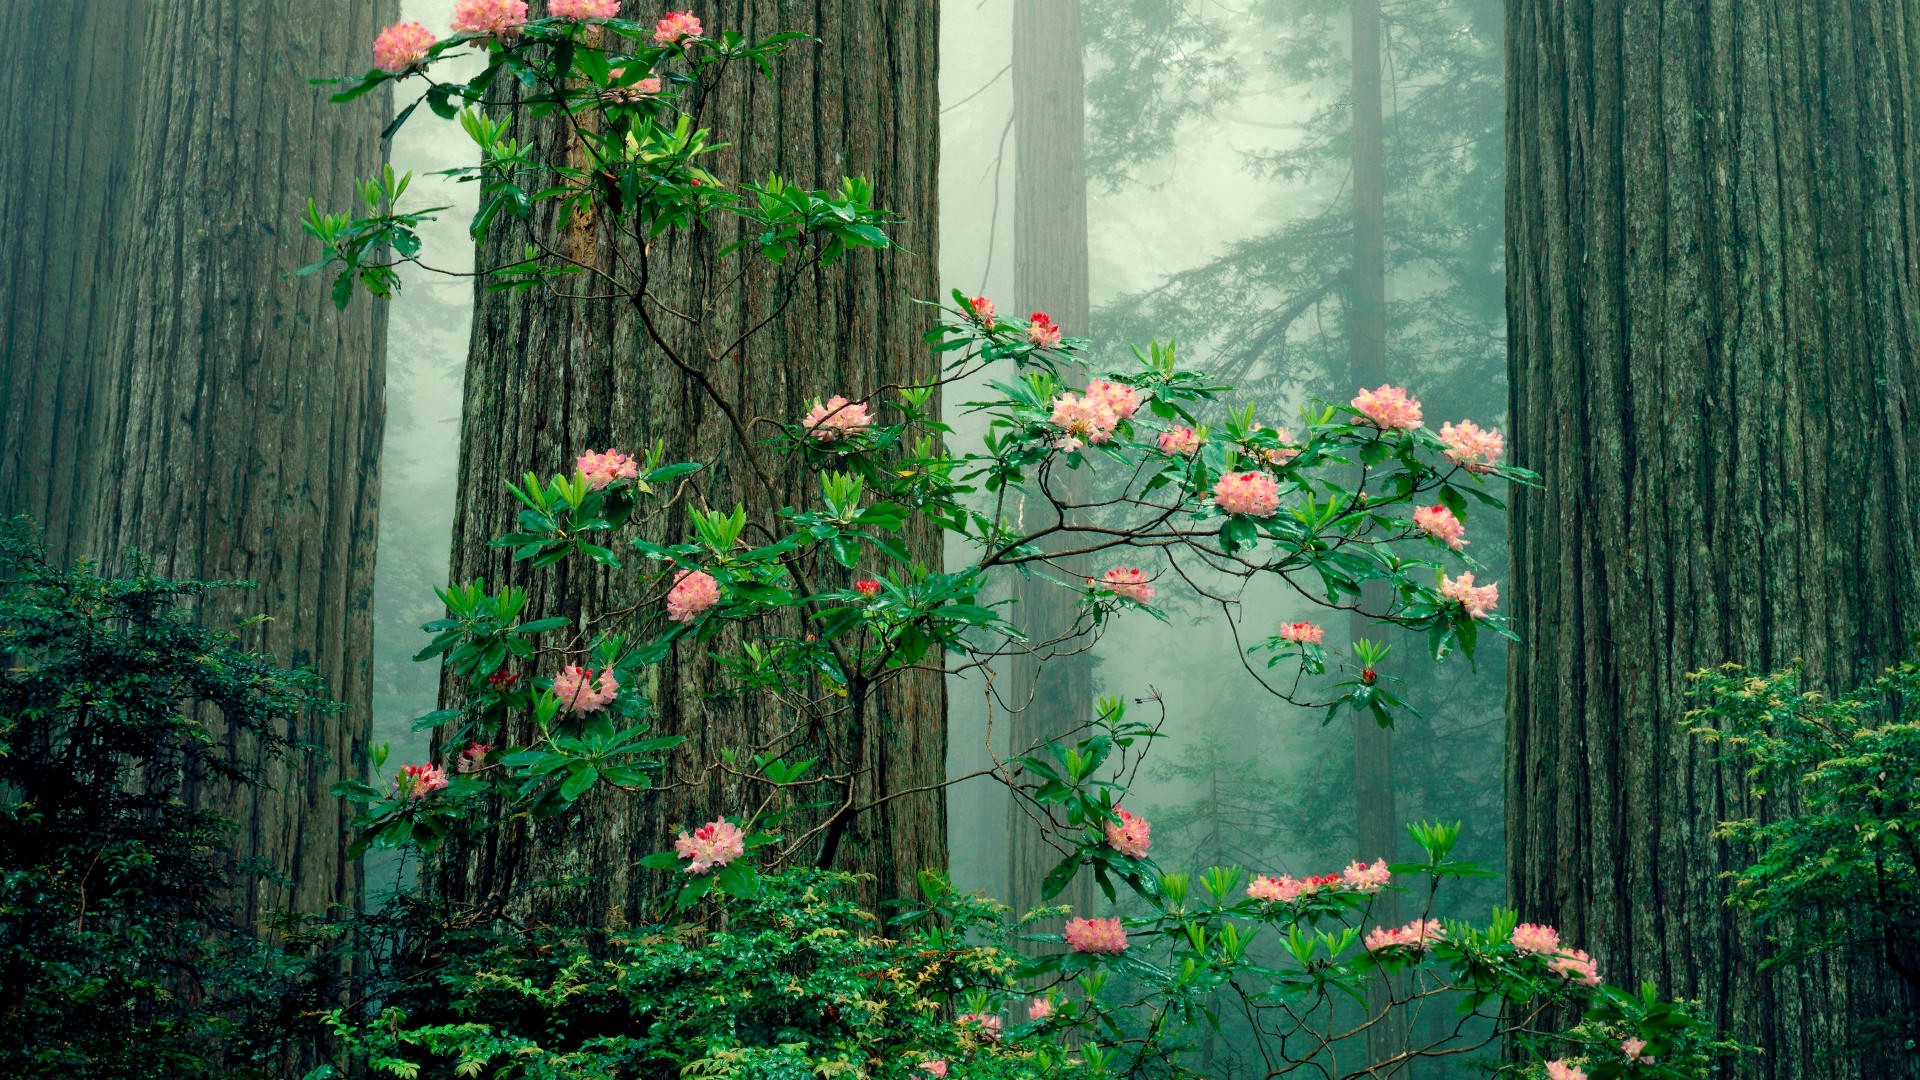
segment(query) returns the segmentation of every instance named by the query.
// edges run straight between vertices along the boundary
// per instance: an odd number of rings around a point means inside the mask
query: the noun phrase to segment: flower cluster
[[[666,607],[669,620],[682,623],[690,622],[700,614],[714,606],[720,598],[718,583],[712,576],[703,571],[693,570],[682,570],[676,576],[666,598]]]
[[[559,698],[562,711],[572,713],[590,713],[600,711],[617,696],[620,685],[612,670],[598,671],[576,665],[568,665],[553,678],[553,692]]]
[[[1516,950],[1524,953],[1550,955],[1557,953],[1560,948],[1560,940],[1557,930],[1549,926],[1529,923],[1522,923],[1515,927],[1509,939]]]
[[[1128,945],[1126,934],[1120,920],[1116,918],[1071,918],[1066,923],[1064,933],[1065,943],[1072,952],[1114,955],[1124,953]]]
[[[452,28],[461,33],[483,35],[505,42],[510,42],[518,38],[528,19],[528,10],[525,0],[456,0]]]
[[[492,749],[490,745],[471,741],[469,746],[459,756],[457,767],[459,773],[466,774],[480,771],[485,765],[485,759]]]
[[[983,326],[990,327],[995,324],[996,307],[992,300],[984,296],[975,296],[968,301],[968,308],[973,318]]]
[[[1437,505],[1417,508],[1413,514],[1413,523],[1425,534],[1448,545],[1453,550],[1459,551],[1469,542],[1464,539],[1465,525],[1445,505]]]
[[[1276,448],[1259,449],[1250,447],[1242,447],[1250,456],[1275,468],[1284,466],[1300,455],[1300,448],[1293,445],[1283,445]],[[1294,440],[1290,429],[1283,427],[1269,430],[1257,424],[1254,431],[1271,430],[1274,434],[1277,441],[1283,444],[1292,444]]]
[[[817,399],[801,423],[811,436],[823,442],[832,442],[850,438],[866,433],[875,423],[865,404],[855,403],[840,395],[833,395],[823,404]]]
[[[1123,567],[1106,570],[1101,580],[1100,587],[1117,595],[1143,604],[1151,602],[1155,594],[1154,588],[1149,583],[1145,571],[1139,568]],[[1093,579],[1088,579],[1088,585],[1094,585]]]
[[[1586,986],[1599,986],[1601,981],[1597,971],[1597,964],[1587,952],[1577,949],[1561,953],[1548,960],[1548,966],[1563,977]]]
[[[408,798],[417,800],[448,786],[449,779],[444,769],[436,765],[405,765],[396,778],[397,789]]]
[[[671,47],[702,36],[704,30],[701,20],[693,14],[691,10],[677,12],[668,12],[657,21],[653,38],[655,45]]]
[[[1045,312],[1032,312],[1027,330],[1028,341],[1034,345],[1043,348],[1058,348],[1064,340],[1062,332]]]
[[[1384,384],[1373,390],[1362,390],[1351,402],[1352,407],[1363,415],[1369,423],[1383,431],[1412,430],[1421,426],[1423,418],[1420,403],[1409,395],[1404,388]]]
[[[1247,889],[1248,897],[1268,903],[1289,902],[1305,896],[1309,896],[1331,887],[1338,887],[1344,884],[1343,874],[1334,873],[1299,879],[1286,875],[1278,877],[1256,876]]]
[[[1546,1064],[1546,1075],[1549,1080],[1587,1080],[1587,1073],[1573,1064],[1563,1059],[1559,1059]]]
[[[1320,626],[1306,621],[1283,623],[1278,636],[1285,641],[1302,645],[1324,643],[1324,630]]]
[[[1365,948],[1371,953],[1393,948],[1403,948],[1416,952],[1423,952],[1445,937],[1443,928],[1437,920],[1417,919],[1402,927],[1394,929],[1376,927],[1365,936]]]
[[[1473,573],[1465,572],[1456,579],[1443,576],[1438,592],[1443,598],[1463,605],[1470,617],[1477,619],[1486,617],[1499,602],[1499,588],[1497,583],[1483,586],[1475,586]]]
[[[638,464],[633,458],[615,449],[610,448],[603,452],[586,451],[576,459],[576,469],[587,480],[591,490],[599,491],[606,488],[618,479],[635,479],[638,475]]]
[[[698,875],[723,867],[745,853],[745,834],[739,827],[722,818],[695,828],[691,833],[680,832],[675,843],[675,850],[679,858],[691,860],[686,868],[688,873]]]
[[[1200,436],[1192,427],[1178,426],[1161,433],[1157,439],[1157,446],[1161,452],[1173,456],[1193,456],[1203,444]]]
[[[1351,863],[1341,874],[1342,882],[1346,887],[1355,891],[1368,894],[1377,893],[1390,882],[1391,872],[1383,859],[1377,859],[1370,865],[1357,861]]]
[[[882,587],[879,581],[872,579],[861,579],[855,582],[855,589],[863,598],[872,599],[882,591]]]
[[[1049,422],[1063,434],[1054,444],[1057,448],[1068,451],[1076,450],[1083,441],[1098,445],[1110,441],[1119,418],[1101,402],[1091,397],[1067,392],[1055,399]]]
[[[956,1026],[962,1029],[976,1029],[981,1036],[990,1041],[997,1041],[1001,1038],[1002,1020],[999,1015],[988,1013],[964,1013],[957,1016],[955,1020]]]
[[[1116,808],[1117,822],[1109,822],[1103,827],[1107,844],[1123,855],[1136,859],[1145,857],[1151,845],[1150,835],[1151,829],[1148,821],[1125,810]]]
[[[392,74],[398,74],[423,62],[429,49],[436,43],[436,37],[419,22],[404,22],[387,27],[376,37],[373,47],[375,65],[379,70]]]
[[[1030,1022],[1038,1022],[1048,1019],[1053,1015],[1054,1007],[1052,1000],[1047,997],[1040,997],[1032,1000],[1028,1010],[1028,1018]]]
[[[548,0],[548,14],[554,17],[578,21],[593,19],[609,19],[619,17],[620,0]]]
[[[1213,490],[1214,501],[1224,512],[1262,518],[1272,517],[1277,511],[1279,504],[1278,482],[1272,477],[1258,472],[1228,473],[1220,477]]]
[[[1504,450],[1503,435],[1497,430],[1484,430],[1469,420],[1458,424],[1444,423],[1438,435],[1445,447],[1444,456],[1450,461],[1472,472],[1483,473],[1489,472]]]

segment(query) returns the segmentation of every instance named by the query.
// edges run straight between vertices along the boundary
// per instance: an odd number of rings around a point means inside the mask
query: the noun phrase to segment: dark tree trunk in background
[[[1012,72],[1015,148],[1014,214],[1016,306],[1002,317],[1018,323],[1029,311],[1046,311],[1068,336],[1085,335],[1090,315],[1085,158],[1085,113],[1080,0],[1014,0]],[[1039,657],[1019,656],[1005,663],[1007,683],[999,697],[1012,711],[1004,719],[1006,735],[998,741],[1015,751],[1058,737],[1090,719],[1096,706],[1091,663],[1085,655],[1045,656],[1044,643],[1072,629],[1077,613],[1076,593],[1036,574],[1016,582],[1013,619],[1040,649]],[[1018,802],[1011,804],[1008,836],[1009,904],[1018,915],[1042,903],[1041,880],[1063,857]],[[1081,877],[1050,903],[1071,904],[1082,914],[1095,895],[1090,877]],[[1085,492],[1084,473],[1062,469],[1053,475],[1052,489],[1070,499]],[[1035,527],[1052,511],[1044,506],[1027,507],[1027,527]],[[1063,642],[1059,650],[1068,654],[1077,646]]]
[[[1903,635],[1920,627],[1920,445],[1915,441],[1920,372],[1920,9],[1912,0],[1844,3],[1730,0],[1666,4],[1510,3],[1508,269],[1515,462],[1542,471],[1545,491],[1518,495],[1513,523],[1517,646],[1510,674],[1509,876],[1521,917],[1555,921],[1619,985],[1652,978],[1666,993],[1703,997],[1737,1037],[1768,1048],[1754,1067],[1764,1077],[1900,1077],[1916,1072],[1913,1052],[1864,1037],[1874,1020],[1912,1020],[1892,975],[1872,964],[1834,961],[1762,972],[1768,942],[1724,904],[1731,853],[1711,836],[1718,821],[1753,813],[1736,770],[1716,765],[1681,724],[1687,672],[1728,660],[1765,668],[1803,657],[1815,686],[1844,687],[1900,655]]]
[[[244,919],[288,904],[306,912],[358,901],[359,865],[343,857],[349,808],[327,792],[332,781],[364,772],[369,729],[371,608],[386,325],[383,307],[362,300],[336,313],[324,278],[286,278],[316,252],[298,224],[310,196],[332,209],[350,206],[356,178],[376,174],[385,157],[377,136],[391,105],[383,93],[350,106],[333,105],[309,78],[365,69],[372,36],[394,15],[391,3],[304,7],[209,0],[172,4],[84,4],[52,6],[6,40],[0,172],[0,245],[8,286],[0,306],[0,509],[44,521],[55,558],[95,557],[110,567],[136,547],[175,577],[257,579],[258,591],[220,594],[201,609],[214,625],[267,614],[249,639],[286,662],[317,667],[346,709],[286,733],[321,752],[274,770],[263,789],[210,788],[188,796],[238,820],[237,856],[262,860],[292,877],[292,889],[261,884],[245,898]]]
[[[866,0],[798,5],[767,0],[731,0],[699,10],[709,34],[738,30],[753,39],[793,29],[822,39],[797,45],[779,64],[777,82],[736,69],[700,105],[700,118],[731,146],[706,165],[731,185],[773,173],[812,188],[858,174],[873,180],[876,202],[906,219],[892,230],[898,250],[852,256],[833,268],[803,275],[792,307],[746,348],[707,368],[711,379],[745,417],[793,423],[817,396],[864,396],[885,384],[925,383],[938,375],[937,361],[921,340],[931,316],[912,300],[936,296],[937,2]],[[512,527],[516,504],[502,482],[528,472],[569,472],[578,453],[614,445],[635,453],[663,440],[670,460],[701,460],[711,467],[694,477],[710,506],[745,505],[750,523],[774,524],[781,505],[818,502],[818,486],[795,468],[780,468],[781,499],[773,500],[742,466],[741,447],[714,401],[651,349],[636,315],[617,302],[559,300],[540,292],[492,293],[477,289],[466,392],[451,578],[525,586],[539,615],[594,616],[635,602],[634,572],[564,566],[536,573],[486,543]],[[555,879],[577,878],[578,886],[517,904],[555,920],[594,925],[621,920],[647,896],[634,860],[670,847],[676,831],[725,813],[744,812],[763,789],[729,780],[707,778],[640,797],[594,789],[563,817],[498,830],[442,878],[453,900],[477,901]],[[706,645],[681,645],[644,689],[655,705],[654,730],[689,737],[667,755],[668,780],[691,779],[725,748],[751,747],[793,721],[765,698],[715,697],[726,680],[708,652],[738,650],[737,632]],[[685,356],[717,351],[771,309],[779,275],[754,254],[718,258],[734,234],[705,230],[662,238],[650,255],[655,289],[680,312],[705,311],[705,324],[675,345]],[[858,754],[857,803],[943,779],[946,734],[944,679],[924,670],[889,684],[860,728],[830,733]],[[930,792],[894,800],[856,819],[837,849],[833,868],[875,874],[874,899],[908,894],[920,869],[946,866],[945,798]],[[520,116],[516,133],[558,157],[569,152],[564,130]],[[612,255],[585,229],[563,241],[580,260],[606,264]],[[924,528],[907,537],[909,549],[937,571],[940,537]],[[480,251],[481,265],[495,265],[521,242],[498,229]],[[693,535],[684,511],[674,511],[654,538],[677,542]],[[891,411],[884,398],[873,403],[883,423]],[[628,5],[630,18],[654,12]]]

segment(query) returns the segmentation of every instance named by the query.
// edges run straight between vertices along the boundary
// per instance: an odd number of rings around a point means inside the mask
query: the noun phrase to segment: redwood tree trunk
[[[1687,671],[1727,661],[1768,668],[1802,656],[1816,686],[1843,687],[1896,657],[1920,620],[1920,447],[1914,436],[1920,381],[1920,6],[1910,0],[1704,0],[1701,4],[1509,3],[1509,298],[1515,460],[1544,474],[1545,490],[1518,495],[1512,521],[1519,644],[1510,670],[1509,872],[1521,917],[1558,923],[1616,985],[1654,979],[1666,993],[1703,997],[1737,1037],[1767,1047],[1754,1068],[1768,1077],[1897,1077],[1915,1072],[1912,1052],[1869,1038],[1872,1021],[1912,1015],[1884,969],[1838,961],[1760,972],[1766,939],[1724,905],[1731,852],[1711,835],[1718,821],[1754,813],[1736,770],[1714,764],[1681,723]]]
[[[184,577],[257,579],[258,591],[216,594],[200,615],[216,625],[265,614],[250,639],[285,662],[317,667],[345,712],[309,718],[287,736],[320,749],[271,772],[263,789],[190,791],[188,796],[239,820],[236,856],[261,860],[292,877],[291,888],[261,884],[244,897],[244,920],[283,905],[310,912],[358,900],[359,866],[342,855],[349,809],[327,791],[333,780],[363,771],[369,734],[371,608],[386,325],[383,307],[363,300],[336,313],[324,279],[286,277],[316,254],[297,224],[311,195],[324,206],[348,207],[356,178],[376,174],[386,156],[377,136],[390,106],[384,93],[343,108],[308,78],[366,69],[368,43],[393,13],[391,3],[296,7],[232,0],[168,4],[61,5],[6,41],[8,102],[0,127],[10,149],[0,167],[0,246],[8,280],[0,331],[0,509],[42,520],[55,558],[94,557],[111,566],[134,548],[155,558],[159,572]]]
[[[710,34],[736,30],[755,38],[794,29],[822,39],[798,46],[779,63],[777,82],[737,69],[699,104],[700,116],[730,147],[707,163],[728,184],[764,179],[771,171],[805,186],[823,186],[846,174],[872,178],[876,202],[906,219],[892,229],[896,251],[858,255],[800,278],[792,306],[744,349],[707,368],[707,375],[743,416],[791,424],[816,397],[865,395],[885,384],[925,383],[937,376],[937,362],[921,339],[931,316],[912,300],[936,297],[937,7],[935,0],[818,0],[812,3],[730,0],[699,11]],[[512,527],[515,506],[502,481],[530,472],[567,472],[581,451],[617,446],[635,453],[663,440],[670,459],[710,463],[696,479],[709,506],[745,505],[749,521],[777,528],[780,506],[818,501],[818,487],[795,469],[779,470],[780,498],[770,498],[742,467],[742,446],[711,399],[651,349],[637,316],[616,302],[557,299],[541,292],[491,293],[477,288],[466,388],[451,578],[525,586],[539,615],[592,616],[634,603],[633,573],[565,565],[535,574],[486,542]],[[645,898],[636,858],[669,848],[679,829],[746,808],[760,789],[696,773],[724,749],[754,745],[793,721],[767,699],[716,696],[726,680],[708,653],[738,649],[737,632],[703,645],[681,645],[645,689],[655,708],[654,732],[689,737],[667,755],[668,789],[637,796],[594,789],[563,817],[497,830],[442,877],[455,901],[507,896],[538,882],[573,878],[570,887],[516,904],[552,919],[591,926],[620,921]],[[677,310],[704,316],[677,349],[718,351],[777,302],[779,274],[756,255],[719,257],[732,228],[670,234],[650,254],[654,290]],[[943,779],[946,734],[944,677],[924,670],[891,683],[877,698],[878,712],[823,737],[862,769],[854,794],[859,802]],[[834,854],[833,867],[876,875],[871,900],[908,894],[920,869],[946,865],[945,798],[932,791],[891,801],[856,819]],[[569,153],[564,129],[520,115],[515,132],[558,158]],[[574,257],[611,266],[612,253],[582,229],[564,240]],[[480,250],[481,265],[498,265],[521,241],[498,229]],[[931,529],[909,535],[908,548],[937,571],[941,544]],[[683,511],[653,525],[655,539],[680,542],[693,534]],[[554,236],[551,216],[536,225]]]

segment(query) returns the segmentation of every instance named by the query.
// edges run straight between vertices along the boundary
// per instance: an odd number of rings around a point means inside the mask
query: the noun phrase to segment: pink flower
[[[1074,918],[1067,921],[1064,932],[1065,942],[1072,952],[1117,955],[1125,951],[1128,945],[1126,934],[1119,918]]]
[[[1128,385],[1097,379],[1090,382],[1085,392],[1086,399],[1101,404],[1119,420],[1129,419],[1136,413],[1142,403],[1137,390]]]
[[[642,95],[649,96],[658,95],[662,90],[663,85],[661,77],[655,76],[640,80],[632,86],[632,90]]]
[[[972,317],[981,325],[990,327],[994,324],[996,310],[994,302],[989,298],[982,296],[977,296],[969,299],[968,304]]]
[[[1061,395],[1055,400],[1049,422],[1067,436],[1098,445],[1109,441],[1120,418],[1104,401],[1091,395],[1083,396],[1068,392]],[[1057,440],[1055,445],[1062,449],[1078,449],[1078,446],[1060,447]]]
[[[1557,953],[1560,947],[1560,940],[1557,931],[1552,927],[1538,924],[1525,923],[1517,925],[1509,938],[1515,949],[1523,953],[1549,955]]]
[[[1278,483],[1271,477],[1257,471],[1223,475],[1213,489],[1214,502],[1224,511],[1230,514],[1242,514],[1261,518],[1272,517],[1279,507]]]
[[[1398,929],[1377,927],[1366,936],[1365,947],[1370,953],[1390,948],[1405,948],[1415,952],[1424,952],[1434,943],[1442,940],[1444,933],[1441,924],[1435,920],[1416,920]]]
[[[521,28],[527,21],[527,5],[525,0],[457,0],[454,7],[453,29],[460,33],[483,34],[508,43],[520,37]]]
[[[1454,550],[1461,550],[1467,542],[1464,538],[1465,525],[1445,505],[1417,508],[1413,514],[1414,525],[1427,535],[1445,543]]]
[[[1362,390],[1351,402],[1353,408],[1363,414],[1372,425],[1383,430],[1413,430],[1422,424],[1422,411],[1418,401],[1410,397],[1403,388],[1384,384],[1375,390]]]
[[[620,0],[548,0],[548,14],[557,18],[581,21],[592,19],[609,19],[619,17]]]
[[[675,46],[688,39],[699,38],[703,33],[702,22],[689,10],[681,12],[668,12],[657,21],[653,40],[657,46]]]
[[[1062,343],[1064,335],[1045,312],[1033,312],[1027,332],[1029,343],[1042,348],[1058,348]]]
[[[1581,1069],[1563,1059],[1547,1063],[1546,1068],[1546,1075],[1549,1080],[1587,1080],[1587,1074]]]
[[[1050,998],[1042,997],[1033,999],[1028,1010],[1029,1021],[1034,1022],[1042,1021],[1052,1016],[1054,1011],[1054,1006]]]
[[[1002,1020],[998,1015],[982,1013],[965,1013],[956,1017],[956,1026],[963,1029],[970,1027],[978,1027],[983,1037],[991,1041],[998,1041],[1001,1037]]]
[[[1503,435],[1497,430],[1483,430],[1471,421],[1463,421],[1458,425],[1443,423],[1439,436],[1445,447],[1444,454],[1449,460],[1471,472],[1487,473],[1504,451]]]
[[[682,570],[676,576],[666,598],[666,607],[669,620],[683,623],[690,622],[701,613],[713,607],[720,597],[717,581],[704,571],[692,570]]]
[[[1180,426],[1161,433],[1158,437],[1157,444],[1161,452],[1173,456],[1191,456],[1200,449],[1202,440],[1196,431],[1190,427]]]
[[[860,579],[855,584],[855,588],[864,598],[871,599],[877,595],[883,589],[879,581],[871,579]]]
[[[1115,809],[1120,821],[1106,823],[1103,830],[1107,843],[1119,853],[1136,859],[1145,857],[1151,845],[1150,836],[1151,828],[1146,820],[1121,809]]]
[[[1246,448],[1249,455],[1271,466],[1278,467],[1286,465],[1299,455],[1300,450],[1297,446],[1285,445],[1276,448],[1256,450]],[[1289,445],[1293,442],[1293,436],[1287,427],[1272,429],[1278,442]],[[1255,431],[1261,430],[1260,426],[1256,425]]]
[[[1284,875],[1278,878],[1267,876],[1256,876],[1248,887],[1247,894],[1253,899],[1271,903],[1292,901],[1308,891],[1302,882],[1289,876]]]
[[[932,1059],[921,1063],[918,1068],[936,1080],[944,1080],[948,1075],[949,1070],[947,1062],[943,1059]]]
[[[803,425],[814,438],[823,442],[832,442],[864,434],[873,426],[873,419],[865,405],[851,402],[842,395],[832,395],[824,405],[817,400],[803,421]]]
[[[1282,640],[1302,645],[1323,643],[1324,637],[1324,629],[1310,622],[1301,621],[1283,624],[1278,635]]]
[[[1359,861],[1352,862],[1342,873],[1342,882],[1347,888],[1364,893],[1377,893],[1390,881],[1390,871],[1383,859],[1377,859],[1370,866]]]
[[[471,741],[469,747],[460,754],[457,767],[459,773],[465,774],[478,771],[484,767],[485,759],[492,748],[490,745]]]
[[[1655,1059],[1645,1055],[1646,1041],[1638,1038],[1630,1038],[1623,1041],[1621,1045],[1621,1050],[1627,1061],[1635,1063],[1652,1063]]]
[[[687,868],[688,873],[698,875],[722,867],[744,854],[744,833],[739,827],[722,818],[698,827],[691,833],[681,832],[676,839],[675,850],[680,858],[691,860]]]
[[[561,711],[571,713],[590,713],[600,711],[616,697],[620,685],[612,670],[599,671],[570,664],[553,678],[553,692],[559,698]]]
[[[410,799],[418,800],[433,792],[446,788],[450,782],[443,768],[436,765],[405,765],[396,780],[398,789]]]
[[[606,452],[587,451],[576,459],[576,469],[587,479],[590,489],[597,491],[605,489],[616,479],[634,479],[638,477],[637,463],[634,459],[617,450],[609,448]]]
[[[1588,986],[1597,986],[1601,981],[1597,973],[1597,963],[1583,950],[1572,950],[1557,955],[1548,960],[1548,966],[1555,972],[1572,981]]]
[[[419,22],[403,22],[387,27],[377,36],[373,46],[375,66],[380,70],[393,74],[398,74],[424,61],[428,51],[436,42],[436,37]]]
[[[1499,598],[1498,584],[1475,586],[1473,582],[1474,575],[1468,571],[1455,580],[1444,576],[1438,591],[1443,598],[1462,604],[1471,618],[1484,618],[1497,605]]]
[[[1114,568],[1106,571],[1102,579],[1102,587],[1115,594],[1144,604],[1151,602],[1155,594],[1154,588],[1147,583],[1148,579],[1144,571],[1138,568]]]

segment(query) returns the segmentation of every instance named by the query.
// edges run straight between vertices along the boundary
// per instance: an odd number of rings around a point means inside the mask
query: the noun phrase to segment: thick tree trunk
[[[367,68],[367,47],[393,5],[293,8],[236,0],[164,5],[65,5],[7,43],[10,106],[0,124],[9,146],[0,201],[0,245],[9,270],[0,367],[0,504],[44,521],[56,558],[95,557],[110,565],[137,548],[172,576],[257,579],[260,589],[209,599],[201,617],[219,625],[265,614],[252,639],[283,661],[318,668],[347,710],[286,733],[320,750],[270,772],[265,788],[188,793],[240,822],[235,853],[289,874],[291,888],[262,884],[245,896],[244,919],[288,904],[306,912],[358,901],[359,866],[342,855],[349,809],[327,792],[332,781],[364,769],[369,729],[371,611],[385,332],[383,309],[365,301],[336,313],[324,279],[285,276],[315,255],[298,224],[310,196],[327,206],[349,206],[356,178],[376,173],[385,158],[377,134],[390,106],[384,94],[343,108],[308,78]]]
[[[1012,72],[1015,148],[1014,214],[1016,310],[1004,316],[1017,322],[1027,311],[1045,311],[1070,335],[1085,335],[1090,315],[1085,152],[1085,114],[1080,0],[1016,0],[1014,6]],[[1089,720],[1096,705],[1090,660],[1070,641],[1052,649],[1043,644],[1071,631],[1078,611],[1076,594],[1037,574],[1017,581],[1013,617],[1040,655],[1015,657],[1007,665],[1007,686],[1000,698],[1010,707],[1005,743],[1015,751],[1056,738]],[[1063,855],[1018,801],[1011,804],[1008,831],[1009,887],[1007,901],[1018,914],[1042,903],[1041,882]],[[1050,903],[1070,904],[1083,913],[1095,894],[1091,879],[1082,876]],[[1051,479],[1053,489],[1068,499],[1085,495],[1084,473],[1062,470]],[[1036,528],[1052,510],[1043,505],[1030,507],[1025,525]]]
[[[920,338],[931,318],[913,299],[936,296],[937,2],[854,0],[797,5],[766,0],[730,0],[699,12],[710,34],[736,30],[756,38],[791,29],[820,37],[820,45],[800,44],[779,64],[777,82],[735,70],[698,107],[730,147],[707,165],[729,183],[764,179],[770,172],[811,187],[851,174],[873,179],[876,203],[900,215],[895,251],[857,256],[800,278],[792,306],[744,348],[707,367],[707,375],[745,418],[793,423],[816,397],[932,381],[938,364]],[[451,577],[527,587],[540,615],[594,616],[634,603],[633,573],[565,566],[535,573],[485,544],[512,527],[515,505],[501,483],[527,472],[569,472],[578,453],[613,445],[635,452],[662,440],[671,459],[709,462],[696,479],[709,506],[745,505],[749,521],[777,529],[779,507],[818,501],[799,469],[779,469],[780,498],[770,498],[743,467],[743,451],[773,460],[766,447],[743,448],[713,401],[650,348],[638,319],[618,302],[557,299],[541,293],[491,293],[477,290],[466,394]],[[689,737],[668,755],[668,779],[691,782],[638,796],[593,790],[563,817],[498,830],[442,877],[450,897],[468,902],[513,894],[538,882],[570,877],[575,885],[516,905],[557,920],[594,925],[621,920],[645,898],[636,858],[669,848],[679,828],[745,809],[759,789],[699,773],[725,749],[757,745],[793,722],[769,699],[717,696],[726,679],[708,653],[738,649],[737,633],[708,644],[680,646],[646,689],[655,707],[654,731]],[[734,234],[704,230],[662,238],[650,255],[654,290],[677,310],[704,316],[676,347],[696,357],[717,350],[773,309],[781,275],[754,254],[718,257]],[[845,762],[857,765],[856,802],[941,781],[945,754],[945,687],[938,672],[918,671],[890,684],[876,699],[877,711],[827,734]],[[834,852],[834,868],[875,874],[874,899],[910,893],[921,868],[945,867],[945,798],[930,792],[893,800],[857,818]],[[556,157],[569,153],[564,130],[520,116],[517,133]],[[940,537],[924,528],[908,536],[909,549],[937,570]],[[565,240],[582,261],[610,260],[588,229]],[[519,241],[498,229],[481,250],[482,265],[496,265]],[[683,511],[651,526],[675,543],[693,534]]]
[[[1715,764],[1681,724],[1686,672],[1727,660],[1766,668],[1802,656],[1817,685],[1843,686],[1895,657],[1920,621],[1920,447],[1914,440],[1920,366],[1920,7],[1911,0],[1711,0],[1698,4],[1509,3],[1509,299],[1515,460],[1544,474],[1545,491],[1519,495],[1513,520],[1517,646],[1510,673],[1509,872],[1521,917],[1556,921],[1618,985],[1652,978],[1667,993],[1704,997],[1736,1036],[1767,1047],[1755,1069],[1767,1077],[1895,1077],[1915,1074],[1912,1051],[1871,1042],[1870,1025],[1910,1009],[1885,971],[1838,961],[1760,972],[1769,944],[1726,906],[1722,873],[1737,856],[1711,836],[1717,822],[1753,812],[1735,770]]]

